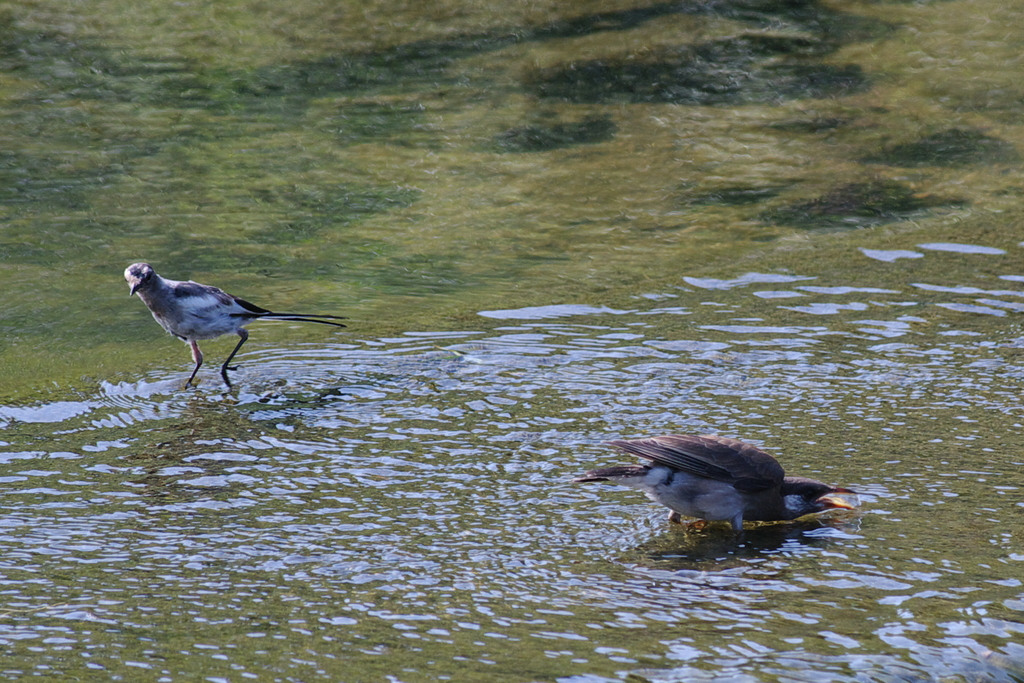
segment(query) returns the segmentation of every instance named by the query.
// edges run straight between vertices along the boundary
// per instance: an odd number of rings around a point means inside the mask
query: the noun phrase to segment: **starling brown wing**
[[[733,439],[711,435],[665,435],[632,440],[615,440],[606,443],[659,465],[672,468],[697,476],[730,484],[740,491],[753,493],[770,489],[781,485],[785,476],[783,468],[771,455],[752,445]]]

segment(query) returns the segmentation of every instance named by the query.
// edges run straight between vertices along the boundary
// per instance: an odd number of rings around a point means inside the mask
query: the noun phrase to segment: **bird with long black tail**
[[[347,326],[334,321],[346,318],[340,316],[316,314],[276,313],[229,294],[216,287],[189,281],[177,281],[163,278],[147,263],[134,263],[125,270],[124,276],[130,287],[130,296],[137,294],[147,306],[155,319],[166,331],[189,344],[195,366],[184,387],[190,386],[204,361],[197,342],[218,337],[230,333],[238,334],[240,340],[221,367],[221,376],[230,389],[231,383],[226,372],[238,368],[228,365],[248,338],[245,326],[258,319],[309,322],[340,327]]]

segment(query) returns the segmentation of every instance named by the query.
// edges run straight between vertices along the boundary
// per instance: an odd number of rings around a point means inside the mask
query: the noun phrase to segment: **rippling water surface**
[[[1002,321],[1023,296],[1017,275],[938,286],[909,282],[880,288],[852,273],[837,281],[806,271],[796,274],[750,272],[729,279],[689,278],[674,289],[637,298],[630,309],[567,304],[482,312],[477,330],[409,332],[397,337],[252,351],[242,356],[236,392],[225,392],[211,369],[196,391],[180,391],[188,363],[136,382],[108,383],[77,399],[4,408],[2,549],[5,675],[112,675],[174,681],[200,672],[214,680],[615,680],[630,672],[644,680],[1017,680],[1024,671],[1021,514],[1020,340]],[[630,460],[600,444],[604,439],[668,432],[717,432],[758,442],[778,455],[788,470],[857,488],[860,509],[747,530],[741,538],[713,526],[699,532],[668,525],[663,510],[633,491],[569,481],[585,469]],[[921,258],[940,270],[959,254],[923,249]],[[998,271],[1012,255],[977,255]]]
[[[1024,681],[1024,405],[1024,280],[1022,7],[999,0],[622,2],[216,2],[32,0],[5,4],[0,24],[0,680],[595,683],[609,681],[767,683]],[[788,471],[857,489],[860,507],[776,526],[685,528],[634,490],[571,481],[585,470],[630,462],[602,441],[675,432],[712,432],[753,442],[777,455]],[[348,328],[254,323],[229,391],[216,373],[234,341],[203,341],[209,364],[187,391],[188,348],[163,334],[120,277],[126,265],[145,259],[166,277],[206,281],[270,309],[348,315]]]

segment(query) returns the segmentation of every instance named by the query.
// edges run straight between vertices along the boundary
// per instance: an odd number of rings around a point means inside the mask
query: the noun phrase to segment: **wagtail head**
[[[153,280],[156,274],[152,267],[147,263],[134,263],[125,269],[124,276],[130,287],[130,296],[135,294],[139,289],[143,289],[149,285]]]

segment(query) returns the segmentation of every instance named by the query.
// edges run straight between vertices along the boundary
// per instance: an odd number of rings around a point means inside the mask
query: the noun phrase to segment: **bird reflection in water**
[[[734,535],[720,525],[710,525],[703,529],[675,527],[671,533],[661,534],[633,549],[623,561],[650,569],[666,571],[722,571],[738,567],[751,568],[751,559],[765,559],[774,556],[792,557],[819,551],[833,540],[855,538],[861,520],[844,515],[843,517],[820,517],[782,523],[768,523],[748,526],[740,535]]]

